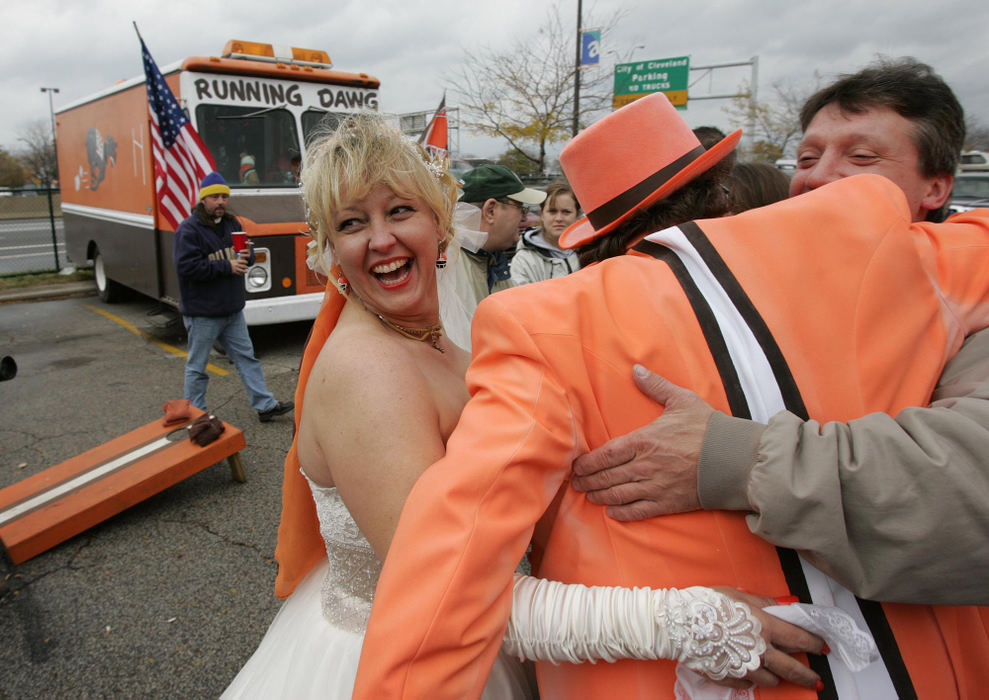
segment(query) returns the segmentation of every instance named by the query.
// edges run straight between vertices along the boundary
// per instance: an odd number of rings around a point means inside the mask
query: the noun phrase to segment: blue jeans
[[[268,411],[275,407],[277,401],[267,389],[260,362],[254,356],[253,347],[243,313],[238,313],[221,317],[183,316],[183,321],[188,333],[188,356],[185,368],[184,394],[193,406],[206,411],[205,395],[209,379],[206,370],[211,350],[215,341],[219,340],[238,372],[250,399],[251,406],[257,411]]]

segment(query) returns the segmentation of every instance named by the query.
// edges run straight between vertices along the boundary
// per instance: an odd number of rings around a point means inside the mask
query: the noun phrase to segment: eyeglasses
[[[526,209],[524,203],[505,197],[507,198],[499,198],[497,201],[504,205],[511,206],[517,208],[520,212],[524,212]]]

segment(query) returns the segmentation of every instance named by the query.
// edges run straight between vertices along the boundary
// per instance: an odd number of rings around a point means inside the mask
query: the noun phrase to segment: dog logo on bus
[[[86,140],[86,146],[89,164],[89,188],[95,192],[105,177],[108,164],[116,165],[117,144],[111,135],[104,140],[98,129],[90,128],[87,133]]]

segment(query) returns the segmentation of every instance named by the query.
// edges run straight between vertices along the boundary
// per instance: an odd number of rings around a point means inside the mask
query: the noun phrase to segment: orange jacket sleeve
[[[952,216],[945,223],[933,224],[924,222],[913,225],[912,232],[922,260],[951,314],[950,324],[954,324],[960,336],[952,350],[957,350],[963,338],[989,325],[989,306],[986,299],[986,291],[989,287],[989,267],[983,264],[984,252],[989,245],[989,209],[978,209]]]

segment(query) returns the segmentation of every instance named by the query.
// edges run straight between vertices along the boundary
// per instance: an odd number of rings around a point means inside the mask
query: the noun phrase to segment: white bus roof
[[[144,83],[146,78],[143,74],[129,79],[119,81],[110,87],[90,95],[58,108],[54,113],[58,114],[80,106],[114,93],[119,92]],[[168,75],[178,71],[181,67],[183,61],[177,61],[160,69],[163,75]]]

